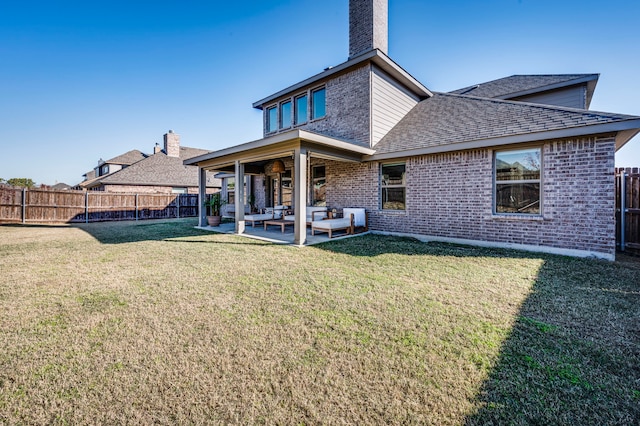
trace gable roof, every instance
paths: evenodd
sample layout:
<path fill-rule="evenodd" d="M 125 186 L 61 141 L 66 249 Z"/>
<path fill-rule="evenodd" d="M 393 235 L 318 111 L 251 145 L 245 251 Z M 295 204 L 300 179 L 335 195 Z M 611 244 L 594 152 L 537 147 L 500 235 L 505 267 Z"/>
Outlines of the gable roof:
<path fill-rule="evenodd" d="M 627 115 L 552 106 L 514 101 L 508 101 L 463 95 L 436 93 L 433 97 L 420 102 L 373 148 L 377 151 L 370 159 L 378 159 L 501 145 L 522 142 L 613 132 L 624 132 L 622 139 L 616 143 L 618 149 L 640 129 L 640 117 Z"/>
<path fill-rule="evenodd" d="M 599 74 L 551 74 L 549 75 L 515 75 L 463 88 L 449 92 L 452 94 L 464 94 L 473 96 L 504 99 L 510 99 L 535 93 L 552 90 L 584 83 L 587 83 L 587 105 L 589 104 L 599 76 Z"/>
<path fill-rule="evenodd" d="M 208 153 L 208 150 L 186 147 L 180 147 L 180 157 L 174 157 L 168 156 L 163 152 L 159 152 L 120 170 L 106 176 L 101 180 L 100 184 L 125 185 L 139 185 L 178 186 L 198 186 L 198 168 L 184 165 L 183 162 L 188 159 Z M 207 186 L 213 186 L 218 187 L 222 185 L 219 180 L 207 177 Z"/>
<path fill-rule="evenodd" d="M 127 152 L 104 162 L 106 164 L 113 164 L 130 165 L 136 162 L 148 157 L 148 155 L 143 153 L 138 150 L 132 150 Z"/>
<path fill-rule="evenodd" d="M 394 78 L 401 84 L 405 86 L 419 97 L 424 98 L 432 96 L 432 92 L 380 50 L 376 49 L 371 49 L 349 60 L 334 67 L 330 67 L 318 74 L 253 103 L 253 108 L 262 109 L 265 104 L 272 102 L 283 96 L 288 95 L 305 87 L 315 84 L 319 84 L 330 77 L 354 67 L 359 66 L 366 62 L 371 61 L 377 65 Z"/>

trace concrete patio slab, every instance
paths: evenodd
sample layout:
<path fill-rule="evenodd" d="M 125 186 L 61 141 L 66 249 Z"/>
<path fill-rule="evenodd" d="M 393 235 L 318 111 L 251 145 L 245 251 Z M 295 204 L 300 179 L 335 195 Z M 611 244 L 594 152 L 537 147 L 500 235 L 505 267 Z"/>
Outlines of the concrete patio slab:
<path fill-rule="evenodd" d="M 270 242 L 276 244 L 286 244 L 293 245 L 294 238 L 293 227 L 286 227 L 284 234 L 279 227 L 269 227 L 266 231 L 261 224 L 254 227 L 247 226 L 244 234 L 235 234 L 235 223 L 223 223 L 215 227 L 207 226 L 195 228 L 212 232 L 238 235 L 244 237 Z M 310 228 L 307 228 L 307 234 L 305 246 L 313 245 L 329 241 L 328 234 L 323 233 L 312 235 Z M 348 238 L 367 234 L 368 232 L 358 234 L 334 236 L 331 240 L 335 240 L 343 238 Z"/>

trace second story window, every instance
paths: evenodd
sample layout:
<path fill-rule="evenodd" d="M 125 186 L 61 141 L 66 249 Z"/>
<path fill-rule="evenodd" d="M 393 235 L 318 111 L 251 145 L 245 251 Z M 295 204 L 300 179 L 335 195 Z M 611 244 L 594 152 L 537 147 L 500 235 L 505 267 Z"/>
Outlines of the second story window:
<path fill-rule="evenodd" d="M 297 125 L 307 122 L 308 118 L 307 103 L 308 105 L 307 99 L 307 95 L 302 95 L 295 98 L 295 120 L 294 124 Z"/>
<path fill-rule="evenodd" d="M 292 101 L 287 101 L 280 104 L 280 116 L 281 122 L 280 128 L 287 128 L 291 127 L 292 119 Z"/>
<path fill-rule="evenodd" d="M 319 89 L 314 90 L 311 95 L 312 97 L 312 114 L 311 118 L 316 119 L 324 117 L 326 114 L 326 90 L 324 87 Z"/>
<path fill-rule="evenodd" d="M 265 133 L 272 133 L 288 129 L 294 126 L 304 125 L 310 121 L 324 118 L 326 115 L 326 87 L 321 87 L 295 94 L 288 98 L 281 99 L 278 103 L 265 108 Z"/>
<path fill-rule="evenodd" d="M 277 108 L 274 106 L 267 109 L 267 131 L 270 132 L 275 132 L 278 128 L 277 111 L 278 113 Z"/>

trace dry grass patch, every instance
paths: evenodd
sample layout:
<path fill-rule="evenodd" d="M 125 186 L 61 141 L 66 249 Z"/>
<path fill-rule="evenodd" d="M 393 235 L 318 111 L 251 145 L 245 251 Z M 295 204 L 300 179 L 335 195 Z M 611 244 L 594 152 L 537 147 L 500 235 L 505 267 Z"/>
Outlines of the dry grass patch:
<path fill-rule="evenodd" d="M 621 422 L 640 416 L 638 328 L 640 267 L 592 261 L 454 246 L 422 244 L 413 240 L 375 236 L 341 240 L 302 249 L 194 230 L 192 220 L 133 223 L 105 223 L 74 227 L 0 227 L 0 422 L 25 423 L 401 423 L 449 424 L 472 423 L 526 423 L 538 419 L 597 424 Z"/>

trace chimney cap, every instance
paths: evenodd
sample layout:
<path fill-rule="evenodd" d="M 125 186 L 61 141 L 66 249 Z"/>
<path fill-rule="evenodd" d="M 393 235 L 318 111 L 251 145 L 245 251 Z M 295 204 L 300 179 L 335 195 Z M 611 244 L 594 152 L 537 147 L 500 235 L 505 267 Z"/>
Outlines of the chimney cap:
<path fill-rule="evenodd" d="M 169 129 L 171 130 L 168 130 L 168 133 L 173 133 L 173 130 Z"/>

